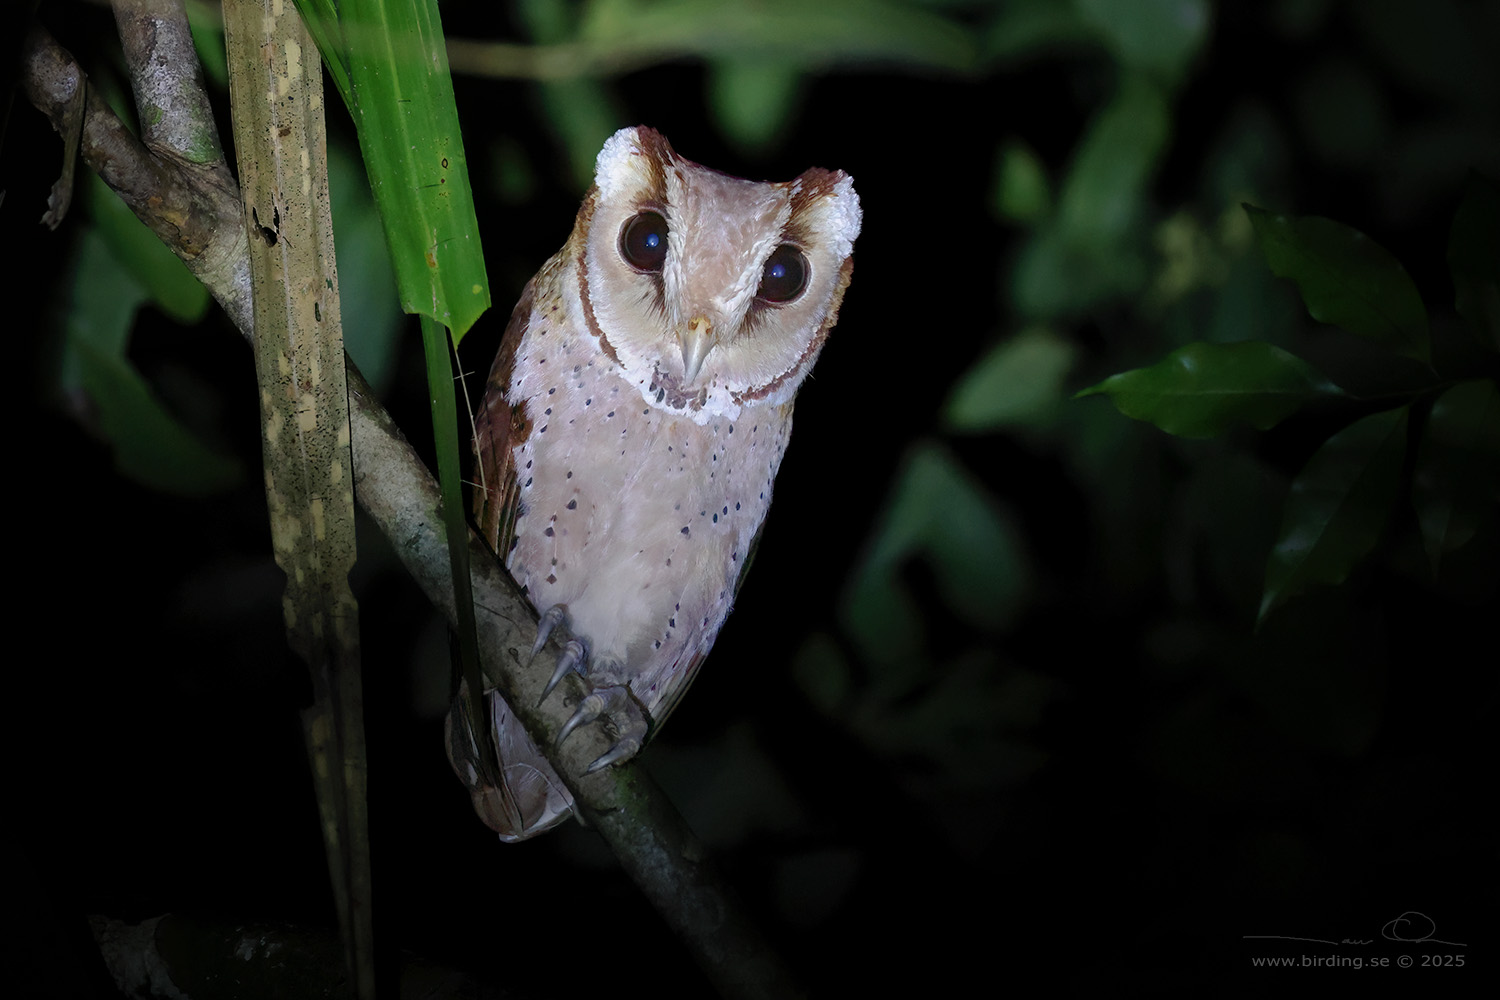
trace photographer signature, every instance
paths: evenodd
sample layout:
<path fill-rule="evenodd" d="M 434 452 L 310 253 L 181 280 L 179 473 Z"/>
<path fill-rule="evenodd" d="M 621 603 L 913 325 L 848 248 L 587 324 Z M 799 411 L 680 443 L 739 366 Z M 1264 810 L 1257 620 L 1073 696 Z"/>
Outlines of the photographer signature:
<path fill-rule="evenodd" d="M 1407 911 L 1385 923 L 1381 929 L 1381 937 L 1387 940 L 1404 943 L 1430 943 L 1458 947 L 1468 947 L 1465 943 L 1447 941 L 1435 937 L 1436 925 L 1432 919 L 1418 911 Z M 1345 939 L 1338 941 L 1306 937 L 1279 935 L 1243 935 L 1243 940 L 1277 940 L 1307 942 L 1332 945 L 1370 945 L 1374 940 Z"/>

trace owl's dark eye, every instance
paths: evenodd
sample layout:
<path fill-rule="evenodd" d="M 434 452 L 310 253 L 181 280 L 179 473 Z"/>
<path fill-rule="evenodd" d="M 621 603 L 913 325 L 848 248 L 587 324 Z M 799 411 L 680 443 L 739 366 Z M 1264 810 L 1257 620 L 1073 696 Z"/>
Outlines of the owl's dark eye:
<path fill-rule="evenodd" d="M 772 254 L 765 265 L 757 294 L 758 298 L 772 304 L 786 303 L 800 296 L 807 284 L 808 266 L 807 259 L 799 249 L 789 244 L 781 244 Z"/>
<path fill-rule="evenodd" d="M 656 272 L 662 270 L 668 247 L 668 228 L 664 217 L 655 211 L 641 211 L 634 216 L 623 226 L 620 237 L 620 252 L 628 263 L 639 271 Z"/>

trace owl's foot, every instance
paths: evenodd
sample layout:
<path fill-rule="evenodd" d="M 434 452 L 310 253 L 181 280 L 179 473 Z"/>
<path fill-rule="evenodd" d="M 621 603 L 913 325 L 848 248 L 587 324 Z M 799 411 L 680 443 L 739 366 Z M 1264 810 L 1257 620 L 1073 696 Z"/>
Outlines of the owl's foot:
<path fill-rule="evenodd" d="M 617 736 L 614 745 L 586 768 L 585 773 L 591 773 L 634 756 L 644 744 L 649 728 L 645 710 L 633 696 L 623 678 L 623 665 L 609 657 L 591 658 L 582 640 L 574 637 L 566 643 L 538 704 L 545 700 L 568 673 L 577 673 L 591 689 L 559 733 L 555 742 L 558 746 L 577 728 L 602 719 Z M 568 620 L 566 605 L 554 605 L 543 612 L 539 619 L 538 634 L 532 653 L 533 658 L 540 651 L 555 628 Z"/>
<path fill-rule="evenodd" d="M 585 773 L 593 773 L 618 762 L 631 758 L 641 749 L 648 732 L 648 726 L 641 708 L 624 685 L 595 688 L 583 700 L 559 733 L 556 742 L 559 746 L 575 729 L 601 719 L 606 720 L 618 734 L 615 743 L 585 769 Z"/>
<path fill-rule="evenodd" d="M 567 621 L 568 614 L 566 604 L 555 604 L 543 611 L 539 617 L 537 635 L 530 655 L 533 660 L 545 645 L 548 639 L 557 626 Z"/>
<path fill-rule="evenodd" d="M 567 673 L 576 672 L 582 677 L 587 678 L 585 667 L 587 657 L 585 646 L 575 637 L 564 644 L 564 652 L 559 657 L 553 673 L 536 704 L 541 705 Z M 538 655 L 557 626 L 567 621 L 567 605 L 557 604 L 546 609 L 539 617 L 537 635 L 531 653 L 532 661 Z"/>

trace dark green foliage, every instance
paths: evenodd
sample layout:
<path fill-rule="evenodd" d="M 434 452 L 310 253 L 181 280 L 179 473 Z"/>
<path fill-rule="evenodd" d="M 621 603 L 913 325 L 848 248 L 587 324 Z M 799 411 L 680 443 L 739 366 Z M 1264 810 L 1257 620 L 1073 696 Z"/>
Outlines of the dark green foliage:
<path fill-rule="evenodd" d="M 1243 424 L 1267 431 L 1311 399 L 1344 395 L 1318 371 L 1286 351 L 1267 343 L 1250 341 L 1231 344 L 1192 343 L 1177 350 L 1155 366 L 1114 375 L 1077 396 L 1107 394 L 1124 415 L 1151 422 L 1167 432 L 1185 437 L 1211 437 Z"/>
<path fill-rule="evenodd" d="M 1377 547 L 1401 497 L 1409 494 L 1435 574 L 1442 556 L 1467 544 L 1482 523 L 1494 523 L 1500 499 L 1500 410 L 1493 378 L 1482 377 L 1497 364 L 1492 350 L 1489 357 L 1402 383 L 1410 370 L 1395 366 L 1383 402 L 1399 407 L 1361 418 L 1328 439 L 1292 482 L 1279 536 L 1268 561 L 1259 617 L 1262 622 L 1273 609 L 1315 584 L 1338 584 Z M 1154 366 L 1115 375 L 1078 395 L 1107 394 L 1122 413 L 1183 437 L 1212 437 L 1242 423 L 1266 431 L 1313 399 L 1346 396 L 1312 366 L 1269 344 L 1251 342 L 1221 345 L 1198 342 L 1182 347 Z M 1432 354 L 1426 309 L 1406 271 L 1392 255 L 1356 230 L 1326 219 L 1273 215 L 1246 204 L 1265 260 L 1276 275 L 1295 281 L 1311 317 L 1425 362 Z M 1448 255 L 1459 304 L 1483 345 L 1495 289 L 1500 228 L 1496 223 L 1494 183 L 1475 176 L 1454 222 Z M 1404 470 L 1409 447 L 1419 455 L 1414 473 Z M 1418 421 L 1408 419 L 1412 407 L 1422 407 Z M 1360 401 L 1348 396 L 1355 413 Z"/>

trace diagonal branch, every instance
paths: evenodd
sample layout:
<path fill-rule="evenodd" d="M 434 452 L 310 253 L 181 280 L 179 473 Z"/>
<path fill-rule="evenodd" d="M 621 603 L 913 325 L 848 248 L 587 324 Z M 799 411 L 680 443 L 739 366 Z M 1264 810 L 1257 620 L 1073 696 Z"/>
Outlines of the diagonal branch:
<path fill-rule="evenodd" d="M 557 750 L 552 743 L 584 689 L 575 677 L 566 696 L 537 706 L 546 677 L 529 672 L 521 654 L 535 635 L 535 614 L 482 542 L 470 532 L 474 590 L 484 668 L 554 763 L 584 814 L 726 997 L 785 997 L 800 993 L 780 959 L 769 949 L 675 808 L 642 770 L 630 763 L 577 778 L 608 747 L 599 727 L 584 727 Z M 206 101 L 191 96 L 170 104 L 194 122 L 150 131 L 147 144 L 135 139 L 98 97 L 87 92 L 81 138 L 83 158 L 201 279 L 247 339 L 252 337 L 247 244 L 239 193 L 221 154 L 205 161 L 184 153 L 182 136 L 200 136 L 213 128 Z M 347 358 L 356 499 L 391 541 L 410 574 L 452 623 L 456 618 L 436 482 Z M 26 96 L 66 135 L 67 110 L 87 83 L 73 57 L 42 28 L 32 27 L 25 44 L 23 68 Z M 194 57 L 182 31 L 142 31 L 125 24 L 122 32 L 134 73 L 148 75 L 176 65 L 175 92 L 202 91 Z M 154 7 L 154 16 L 183 18 L 176 0 L 144 0 L 124 7 Z M 561 655 L 560 637 L 549 640 L 550 657 Z M 136 85 L 137 94 L 161 94 L 159 87 Z"/>

